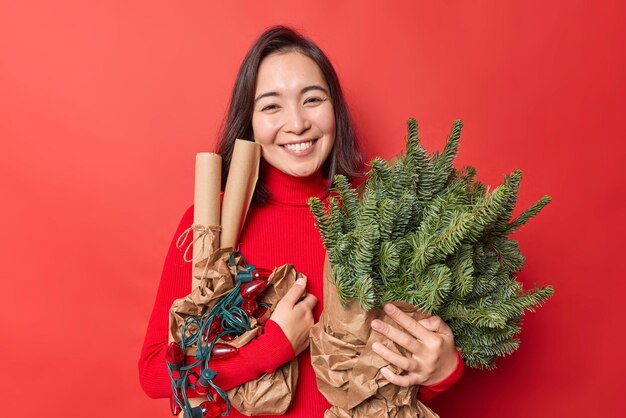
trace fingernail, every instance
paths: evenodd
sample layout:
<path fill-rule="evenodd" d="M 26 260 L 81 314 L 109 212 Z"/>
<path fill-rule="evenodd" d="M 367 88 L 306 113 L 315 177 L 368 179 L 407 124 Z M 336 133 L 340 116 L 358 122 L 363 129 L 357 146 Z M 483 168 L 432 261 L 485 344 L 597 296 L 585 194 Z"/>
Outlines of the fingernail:
<path fill-rule="evenodd" d="M 417 321 L 423 326 L 427 326 L 429 323 L 429 319 L 427 318 L 425 319 L 421 319 L 423 320 Z"/>
<path fill-rule="evenodd" d="M 303 286 L 306 284 L 306 279 L 305 279 L 302 277 L 301 277 L 296 280 L 295 284 Z"/>
<path fill-rule="evenodd" d="M 387 314 L 392 314 L 394 313 L 396 309 L 394 305 L 390 304 L 386 304 L 384 307 L 385 312 L 389 313 Z"/>
<path fill-rule="evenodd" d="M 378 330 L 380 330 L 384 327 L 383 326 L 382 322 L 378 320 L 374 320 L 371 325 L 373 329 Z"/>
<path fill-rule="evenodd" d="M 377 353 L 381 351 L 382 345 L 379 343 L 377 342 L 372 345 L 372 347 L 373 351 L 377 352 Z"/>
<path fill-rule="evenodd" d="M 389 371 L 389 370 L 385 368 L 381 368 L 383 369 L 380 369 L 381 374 L 385 377 L 388 377 L 390 372 Z"/>

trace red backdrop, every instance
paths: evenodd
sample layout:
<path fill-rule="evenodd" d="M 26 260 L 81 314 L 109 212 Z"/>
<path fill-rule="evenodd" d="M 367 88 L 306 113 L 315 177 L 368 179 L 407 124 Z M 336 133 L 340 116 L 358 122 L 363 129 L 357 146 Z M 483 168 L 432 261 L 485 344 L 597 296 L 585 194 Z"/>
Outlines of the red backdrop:
<path fill-rule="evenodd" d="M 528 260 L 520 278 L 526 283 L 553 284 L 557 294 L 543 309 L 526 316 L 520 351 L 500 361 L 496 371 L 468 371 L 461 383 L 432 404 L 442 417 L 550 417 L 625 416 L 623 402 L 617 402 L 624 380 L 622 303 L 625 287 L 618 269 L 624 244 L 624 134 L 625 60 L 623 47 L 626 7 L 623 2 L 544 1 L 508 2 L 459 1 L 429 2 L 274 2 L 150 1 L 24 1 L 0 2 L 0 159 L 2 255 L 0 288 L 3 377 L 0 381 L 3 410 L 28 416 L 169 417 L 167 401 L 147 399 L 139 387 L 136 363 L 167 245 L 180 216 L 192 199 L 194 153 L 213 149 L 235 73 L 248 46 L 265 27 L 279 23 L 291 24 L 316 40 L 332 59 L 342 79 L 360 133 L 369 155 L 392 156 L 403 146 L 406 118 L 413 115 L 420 121 L 423 141 L 430 150 L 440 149 L 455 117 L 465 122 L 458 164 L 474 164 L 482 180 L 494 185 L 515 168 L 524 170 L 519 210 L 547 193 L 555 199 L 544 212 L 516 235 Z"/>

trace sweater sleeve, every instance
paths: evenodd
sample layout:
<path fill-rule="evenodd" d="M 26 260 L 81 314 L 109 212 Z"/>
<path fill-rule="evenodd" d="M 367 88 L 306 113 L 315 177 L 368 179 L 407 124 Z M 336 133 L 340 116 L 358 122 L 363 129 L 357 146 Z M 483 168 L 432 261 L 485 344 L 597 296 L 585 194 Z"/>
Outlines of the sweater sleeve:
<path fill-rule="evenodd" d="M 464 370 L 464 363 L 457 349 L 457 362 L 456 367 L 451 374 L 439 382 L 429 386 L 421 386 L 418 393 L 418 399 L 422 402 L 427 402 L 451 387 L 460 380 Z"/>
<path fill-rule="evenodd" d="M 193 223 L 193 206 L 185 213 L 177 229 L 168 251 L 164 265 L 156 298 L 148 325 L 138 364 L 140 383 L 145 393 L 152 398 L 160 398 L 169 397 L 171 393 L 171 385 L 165 358 L 168 342 L 169 311 L 174 300 L 184 297 L 191 292 L 191 264 L 183 261 L 182 253 L 176 246 L 176 241 L 179 235 Z M 240 349 L 238 355 L 230 359 L 211 362 L 210 367 L 218 373 L 215 383 L 226 390 L 257 378 L 263 373 L 273 371 L 295 356 L 292 346 L 280 327 L 271 320 L 266 323 L 264 333 Z M 272 352 L 271 357 L 266 354 Z"/>

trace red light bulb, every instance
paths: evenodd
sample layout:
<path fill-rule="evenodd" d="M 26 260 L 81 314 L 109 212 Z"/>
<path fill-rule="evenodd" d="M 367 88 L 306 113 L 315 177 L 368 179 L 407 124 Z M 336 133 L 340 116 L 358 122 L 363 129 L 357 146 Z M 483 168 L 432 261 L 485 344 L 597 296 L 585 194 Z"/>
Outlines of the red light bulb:
<path fill-rule="evenodd" d="M 175 342 L 171 342 L 168 347 L 166 354 L 166 361 L 171 364 L 174 370 L 178 370 L 183 363 L 185 359 L 185 351 L 181 348 L 179 344 Z"/>
<path fill-rule="evenodd" d="M 258 279 L 262 280 L 267 281 L 272 272 L 273 271 L 263 268 L 254 268 L 251 274 L 253 280 L 257 280 Z"/>
<path fill-rule="evenodd" d="M 226 412 L 228 408 L 227 407 L 226 401 L 223 399 L 218 395 L 214 397 L 215 401 L 220 408 L 220 409 L 222 412 Z"/>
<path fill-rule="evenodd" d="M 221 324 L 222 320 L 219 316 L 216 316 L 211 325 L 208 340 L 210 343 L 216 337 L 223 331 L 222 322 Z"/>
<path fill-rule="evenodd" d="M 220 406 L 216 402 L 212 401 L 205 401 L 200 404 L 199 407 L 201 409 L 203 418 L 216 418 L 221 416 L 222 411 Z"/>
<path fill-rule="evenodd" d="M 210 386 L 207 381 L 206 385 L 202 379 L 198 379 L 195 384 L 195 390 L 198 395 L 204 396 L 208 394 L 210 390 Z"/>
<path fill-rule="evenodd" d="M 217 403 L 220 407 L 222 411 L 222 412 L 226 412 L 227 408 L 227 406 L 226 402 L 218 393 L 213 387 L 211 387 L 209 392 L 213 401 Z"/>
<path fill-rule="evenodd" d="M 224 341 L 229 342 L 233 341 L 236 337 L 234 333 L 229 333 L 224 335 L 220 338 Z"/>
<path fill-rule="evenodd" d="M 221 408 L 215 402 L 211 401 L 205 401 L 198 406 L 191 409 L 191 418 L 216 418 L 221 416 Z"/>
<path fill-rule="evenodd" d="M 241 286 L 240 291 L 241 296 L 245 299 L 254 299 L 268 287 L 268 283 L 264 280 L 258 279 L 247 283 L 245 283 Z"/>
<path fill-rule="evenodd" d="M 265 324 L 269 318 L 270 318 L 271 314 L 269 307 L 265 306 L 261 306 L 256 313 L 256 317 L 258 324 L 262 325 L 266 325 Z"/>
<path fill-rule="evenodd" d="M 215 371 L 209 368 L 207 368 L 202 370 L 200 375 L 198 379 L 195 384 L 195 389 L 197 393 L 201 395 L 206 395 L 212 392 L 211 382 L 213 378 L 214 379 L 217 374 Z"/>
<path fill-rule="evenodd" d="M 182 411 L 182 409 L 178 404 L 176 400 L 176 396 L 173 392 L 170 396 L 170 408 L 173 415 L 175 416 L 179 415 Z M 179 389 L 177 389 L 178 398 L 182 403 L 182 391 Z"/>
<path fill-rule="evenodd" d="M 257 310 L 258 309 L 258 305 L 255 299 L 245 299 L 243 303 L 242 304 L 242 308 L 247 315 L 248 313 L 248 316 L 253 316 Z"/>
<path fill-rule="evenodd" d="M 227 344 L 220 343 L 216 343 L 213 347 L 212 352 L 211 359 L 216 360 L 221 360 L 230 358 L 238 354 L 238 348 L 232 346 Z"/>

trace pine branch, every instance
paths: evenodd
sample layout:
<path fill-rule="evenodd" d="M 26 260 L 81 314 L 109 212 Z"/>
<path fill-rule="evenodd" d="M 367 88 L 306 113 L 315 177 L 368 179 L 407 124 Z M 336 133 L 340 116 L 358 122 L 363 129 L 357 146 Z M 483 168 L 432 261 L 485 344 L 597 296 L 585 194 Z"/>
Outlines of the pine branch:
<path fill-rule="evenodd" d="M 331 230 L 329 222 L 329 216 L 324 209 L 324 206 L 319 198 L 311 198 L 307 201 L 315 218 L 316 222 L 316 227 L 320 232 L 325 245 L 327 249 L 332 247 L 333 242 L 331 236 Z"/>
<path fill-rule="evenodd" d="M 344 233 L 354 229 L 355 225 L 354 219 L 359 208 L 358 196 L 356 191 L 350 187 L 348 179 L 342 175 L 338 175 L 334 177 L 334 186 L 333 191 L 338 194 L 342 205 L 341 210 L 343 217 L 343 231 Z"/>
<path fill-rule="evenodd" d="M 527 209 L 512 221 L 509 225 L 506 231 L 506 235 L 510 234 L 526 223 L 532 218 L 538 214 L 552 199 L 548 196 L 543 196 L 540 200 Z"/>
<path fill-rule="evenodd" d="M 507 236 L 537 214 L 551 200 L 546 196 L 511 221 L 521 181 L 521 171 L 515 171 L 504 178 L 503 184 L 492 190 L 476 180 L 476 170 L 469 166 L 456 171 L 453 165 L 458 149 L 462 123 L 455 121 L 444 151 L 430 155 L 420 145 L 417 123 L 409 118 L 406 153 L 392 167 L 380 158 L 373 159 L 361 200 L 345 176 L 335 176 L 333 191 L 326 210 L 319 199 L 311 199 L 309 203 L 333 266 L 332 277 L 342 305 L 356 298 L 364 310 L 380 307 L 386 302 L 403 300 L 429 313 L 440 315 L 451 327 L 465 362 L 471 367 L 493 368 L 497 357 L 509 354 L 519 347 L 518 337 L 523 314 L 540 306 L 553 294 L 552 286 L 525 291 L 515 277 L 525 262 L 517 242 Z"/>
<path fill-rule="evenodd" d="M 456 157 L 458 152 L 458 145 L 462 128 L 462 121 L 456 119 L 453 123 L 453 127 L 443 151 L 436 159 L 435 168 L 435 175 L 437 179 L 435 183 L 435 190 L 441 190 L 453 173 L 454 168 L 453 165 L 453 161 Z"/>

